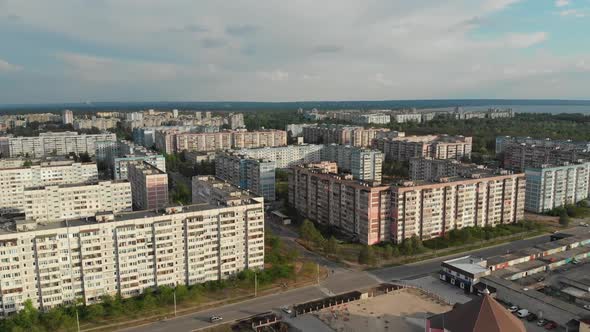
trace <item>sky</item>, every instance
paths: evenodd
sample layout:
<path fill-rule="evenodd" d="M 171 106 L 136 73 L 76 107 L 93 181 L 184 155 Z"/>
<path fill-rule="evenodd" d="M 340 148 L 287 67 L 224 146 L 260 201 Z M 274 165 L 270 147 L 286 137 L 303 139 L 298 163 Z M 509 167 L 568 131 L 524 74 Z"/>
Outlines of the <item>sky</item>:
<path fill-rule="evenodd" d="M 293 1 L 251 0 L 0 0 L 0 104 L 102 101 L 276 101 L 488 98 L 557 99 L 590 99 L 590 0 L 299 0 Z"/>

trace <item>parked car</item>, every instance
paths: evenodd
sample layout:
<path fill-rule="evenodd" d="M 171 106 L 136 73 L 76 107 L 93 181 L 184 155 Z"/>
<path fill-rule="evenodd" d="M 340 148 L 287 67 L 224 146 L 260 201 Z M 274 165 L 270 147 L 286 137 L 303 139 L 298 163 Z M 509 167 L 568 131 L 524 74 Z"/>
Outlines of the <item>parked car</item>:
<path fill-rule="evenodd" d="M 583 307 L 588 310 L 590 310 L 590 304 L 585 304 Z"/>
<path fill-rule="evenodd" d="M 557 328 L 557 323 L 553 322 L 554 321 L 550 321 L 544 325 L 544 328 L 548 330 L 552 330 L 556 328 Z"/>
<path fill-rule="evenodd" d="M 220 316 L 211 316 L 209 320 L 210 320 L 211 323 L 217 322 L 222 320 L 224 319 Z"/>
<path fill-rule="evenodd" d="M 531 322 L 537 320 L 538 316 L 537 315 L 533 313 L 529 313 L 529 314 L 526 318 L 527 321 Z"/>
<path fill-rule="evenodd" d="M 524 318 L 528 316 L 529 315 L 529 311 L 526 309 L 522 309 L 520 310 L 516 313 L 519 318 Z"/>
<path fill-rule="evenodd" d="M 520 308 L 517 306 L 514 305 L 510 307 L 509 308 L 508 310 L 512 313 L 517 312 Z"/>
<path fill-rule="evenodd" d="M 287 306 L 283 306 L 282 305 L 281 310 L 284 312 L 290 315 L 292 314 L 292 310 Z"/>
<path fill-rule="evenodd" d="M 544 326 L 548 321 L 545 319 L 539 319 L 537 323 L 537 326 Z"/>

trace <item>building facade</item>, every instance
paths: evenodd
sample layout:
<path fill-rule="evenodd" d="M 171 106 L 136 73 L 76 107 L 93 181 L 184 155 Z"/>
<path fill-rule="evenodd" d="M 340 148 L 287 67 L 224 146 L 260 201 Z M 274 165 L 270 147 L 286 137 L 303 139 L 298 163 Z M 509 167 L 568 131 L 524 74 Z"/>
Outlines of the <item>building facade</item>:
<path fill-rule="evenodd" d="M 287 146 L 287 135 L 285 131 L 275 130 L 251 131 L 229 131 L 210 133 L 180 133 L 172 131 L 156 131 L 156 147 L 161 151 L 168 153 L 181 152 L 185 151 L 194 152 L 202 152 L 232 149 L 270 147 L 283 146 Z"/>
<path fill-rule="evenodd" d="M 502 145 L 502 151 L 504 168 L 519 171 L 523 171 L 528 167 L 538 168 L 544 165 L 562 165 L 566 163 L 576 163 L 585 160 L 590 160 L 590 153 L 576 148 L 570 147 L 539 145 L 523 143 L 508 143 L 504 142 Z"/>
<path fill-rule="evenodd" d="M 303 135 L 305 143 L 320 144 L 332 144 L 349 145 L 357 147 L 370 147 L 373 139 L 377 137 L 380 133 L 384 133 L 389 131 L 388 129 L 376 128 L 366 128 L 354 126 L 332 125 L 319 125 L 312 127 L 313 126 L 303 128 Z"/>
<path fill-rule="evenodd" d="M 65 124 L 72 124 L 74 120 L 73 112 L 70 110 L 63 110 L 62 113 L 62 123 Z"/>
<path fill-rule="evenodd" d="M 470 177 L 475 174 L 488 174 L 500 171 L 498 170 L 489 169 L 481 165 L 466 163 L 462 163 L 455 159 L 436 159 L 430 158 L 416 157 L 410 159 L 410 170 L 409 172 L 410 180 L 438 181 L 442 178 L 453 177 Z"/>
<path fill-rule="evenodd" d="M 317 162 L 321 161 L 322 155 L 325 148 L 324 145 L 303 144 L 305 145 L 290 145 L 282 147 L 271 147 L 248 149 L 243 149 L 235 150 L 235 153 L 247 156 L 254 159 L 264 159 L 274 161 L 277 168 L 286 168 L 295 165 L 304 163 Z"/>
<path fill-rule="evenodd" d="M 460 159 L 464 157 L 470 157 L 472 149 L 472 137 L 440 135 L 427 135 L 425 136 L 417 136 L 395 137 L 394 138 L 386 137 L 377 138 L 373 140 L 373 147 L 385 153 L 385 159 L 395 161 L 408 161 L 414 157 L 429 157 L 435 159 Z"/>
<path fill-rule="evenodd" d="M 588 196 L 590 175 L 590 163 L 587 162 L 579 164 L 569 164 L 561 166 L 553 166 L 545 165 L 539 168 L 526 168 L 525 171 L 527 184 L 526 187 L 526 200 L 525 209 L 532 212 L 541 213 L 554 209 L 554 208 L 576 203 L 589 197 Z"/>
<path fill-rule="evenodd" d="M 473 226 L 493 226 L 512 223 L 522 220 L 524 216 L 525 194 L 525 186 L 526 182 L 524 174 L 508 174 L 469 179 L 461 178 L 457 179 L 451 178 L 438 183 L 429 183 L 409 182 L 391 188 L 392 234 L 392 241 L 399 243 L 416 235 L 421 241 L 442 236 L 450 230 Z"/>
<path fill-rule="evenodd" d="M 92 217 L 97 213 L 102 212 L 111 212 L 132 211 L 132 200 L 131 187 L 129 181 L 100 181 L 100 182 L 89 184 L 79 184 L 57 185 L 29 188 L 24 190 L 24 209 L 26 220 L 37 222 L 54 222 L 64 220 Z"/>
<path fill-rule="evenodd" d="M 391 240 L 391 192 L 389 186 L 376 186 L 353 180 L 351 175 L 337 175 L 337 163 L 323 162 L 316 164 L 300 165 L 290 168 L 289 181 L 289 204 L 304 216 L 320 223 L 333 226 L 358 239 L 361 243 L 369 245 Z"/>
<path fill-rule="evenodd" d="M 35 164 L 29 167 L 24 167 L 24 160 L 18 159 L 22 161 L 17 167 L 4 168 L 0 169 L 0 214 L 13 213 L 20 213 L 24 212 L 27 201 L 25 197 L 25 190 L 32 187 L 90 183 L 98 181 L 98 172 L 96 164 L 67 162 Z"/>
<path fill-rule="evenodd" d="M 234 153 L 221 153 L 216 156 L 215 163 L 215 173 L 217 178 L 227 181 L 233 185 L 243 189 L 249 190 L 258 195 L 262 196 L 267 201 L 275 201 L 275 176 L 276 164 L 273 160 L 255 159 Z"/>
<path fill-rule="evenodd" d="M 169 204 L 168 181 L 168 174 L 160 170 L 147 162 L 138 163 L 138 164 L 133 163 L 128 166 L 128 178 L 131 185 L 131 191 L 132 195 L 133 207 L 138 210 L 159 209 L 165 207 Z"/>
<path fill-rule="evenodd" d="M 76 132 L 49 132 L 43 133 L 36 137 L 13 137 L 9 138 L 9 151 L 10 157 L 18 157 L 27 156 L 36 158 L 55 155 L 56 156 L 64 156 L 73 153 L 79 155 L 85 153 L 94 157 L 96 150 L 96 142 L 103 141 L 116 141 L 116 134 L 112 133 L 85 135 L 80 135 Z"/>
<path fill-rule="evenodd" d="M 0 230 L 0 259 L 8 270 L 4 271 L 0 295 L 0 317 L 5 317 L 23 308 L 25 301 L 30 299 L 36 308 L 47 310 L 63 304 L 72 304 L 80 298 L 86 305 L 100 302 L 102 295 L 129 297 L 138 295 L 151 288 L 161 286 L 191 285 L 211 281 L 225 279 L 245 269 L 262 269 L 264 265 L 264 215 L 263 204 L 260 199 L 243 194 L 227 197 L 224 204 L 201 204 L 170 208 L 164 213 L 144 211 L 115 214 L 105 213 L 87 220 L 76 220 L 46 225 L 38 225 L 34 229 L 19 231 Z"/>
<path fill-rule="evenodd" d="M 339 169 L 350 172 L 355 180 L 372 181 L 380 183 L 382 179 L 382 165 L 384 157 L 383 153 L 377 150 L 373 150 L 357 147 L 348 146 L 334 144 L 326 145 L 321 154 L 321 161 L 332 161 L 337 163 Z"/>

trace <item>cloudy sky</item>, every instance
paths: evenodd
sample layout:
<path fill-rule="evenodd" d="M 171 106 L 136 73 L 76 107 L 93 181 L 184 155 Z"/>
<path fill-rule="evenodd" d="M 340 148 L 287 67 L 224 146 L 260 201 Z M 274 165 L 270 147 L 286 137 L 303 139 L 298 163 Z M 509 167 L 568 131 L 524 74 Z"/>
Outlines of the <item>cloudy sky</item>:
<path fill-rule="evenodd" d="M 226 100 L 261 101 L 467 98 L 545 98 L 590 99 L 590 0 L 298 0 L 292 1 L 254 0 L 0 0 L 0 104 L 93 101 L 159 101 L 170 100 L 203 101 Z"/>

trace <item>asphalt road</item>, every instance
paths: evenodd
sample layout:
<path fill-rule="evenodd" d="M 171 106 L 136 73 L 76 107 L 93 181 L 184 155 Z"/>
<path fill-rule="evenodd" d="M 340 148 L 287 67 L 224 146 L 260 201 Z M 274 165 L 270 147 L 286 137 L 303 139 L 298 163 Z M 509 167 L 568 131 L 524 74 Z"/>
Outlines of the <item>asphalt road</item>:
<path fill-rule="evenodd" d="M 487 258 L 549 241 L 549 234 L 534 238 L 521 240 L 489 248 L 485 248 L 473 251 L 406 265 L 363 272 L 349 270 L 339 264 L 329 261 L 300 247 L 299 248 L 306 257 L 312 258 L 323 265 L 327 265 L 330 271 L 330 275 L 318 285 L 301 288 L 250 300 L 241 303 L 228 305 L 209 310 L 143 326 L 128 329 L 124 331 L 145 331 L 149 332 L 170 331 L 188 332 L 212 326 L 208 321 L 209 317 L 213 315 L 223 316 L 225 322 L 247 318 L 247 317 L 272 310 L 278 311 L 281 306 L 301 303 L 340 293 L 369 287 L 379 283 L 394 280 L 412 279 L 435 272 L 440 268 L 440 263 L 445 260 L 466 255 L 470 255 Z M 270 226 L 274 233 L 287 240 L 288 245 L 298 246 L 293 240 L 296 235 L 291 230 L 275 225 Z M 588 228 L 578 227 L 579 232 L 589 232 Z"/>

